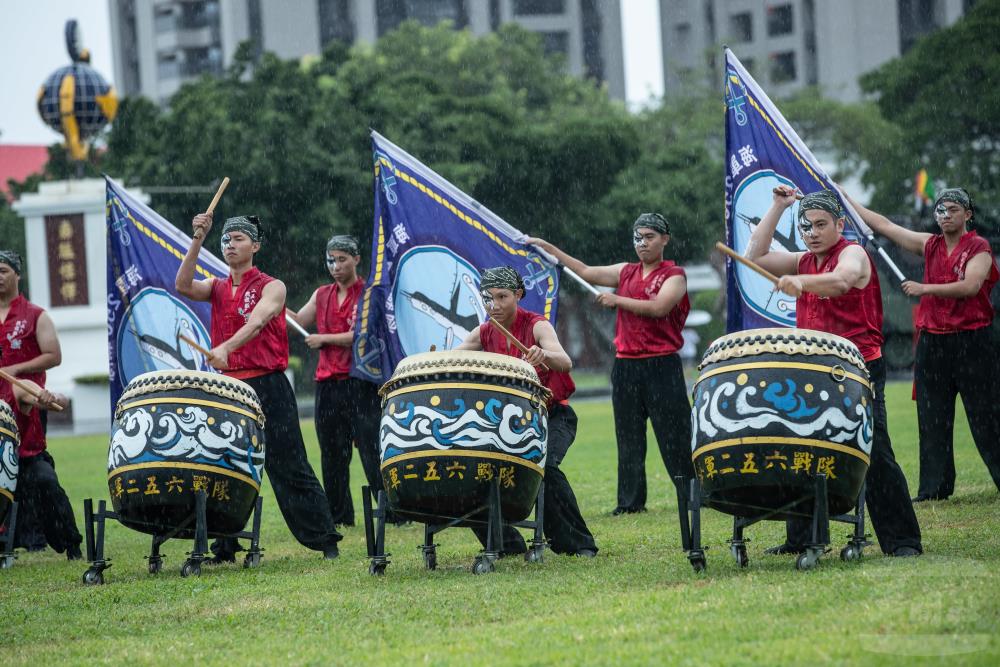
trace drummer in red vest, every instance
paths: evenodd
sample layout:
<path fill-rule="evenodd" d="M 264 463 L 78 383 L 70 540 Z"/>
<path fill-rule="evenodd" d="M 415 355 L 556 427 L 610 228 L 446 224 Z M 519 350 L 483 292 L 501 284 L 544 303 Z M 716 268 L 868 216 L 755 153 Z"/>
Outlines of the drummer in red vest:
<path fill-rule="evenodd" d="M 954 491 L 955 477 L 953 438 L 956 395 L 961 395 L 973 440 L 996 485 L 1000 489 L 1000 396 L 995 379 L 1000 376 L 1000 352 L 989 334 L 994 314 L 989 294 L 1000 277 L 989 243 L 968 227 L 974 216 L 973 202 L 968 192 L 957 187 L 943 190 L 935 202 L 935 219 L 942 233 L 933 234 L 911 231 L 852 201 L 853 205 L 868 225 L 903 249 L 925 257 L 924 282 L 905 281 L 902 288 L 908 295 L 921 297 L 915 324 L 919 332 L 914 369 L 919 434 L 920 482 L 916 502 L 948 498 Z"/>
<path fill-rule="evenodd" d="M 66 552 L 68 558 L 74 560 L 82 557 L 80 547 L 82 538 L 76 526 L 72 508 L 55 472 L 53 460 L 46 450 L 46 435 L 40 409 L 31 409 L 36 402 L 13 401 L 14 389 L 8 382 L 0 380 L 0 397 L 14 409 L 20 437 L 19 460 L 19 474 L 16 499 L 38 523 L 47 543 L 58 552 Z M 22 267 L 21 258 L 13 251 L 0 249 L 0 364 L 5 371 L 34 387 L 43 388 L 46 380 L 45 371 L 61 363 L 61 350 L 53 323 L 44 310 L 28 301 L 18 292 Z M 45 391 L 46 403 L 51 401 L 52 395 Z M 63 407 L 67 404 L 64 397 L 60 397 Z"/>
<path fill-rule="evenodd" d="M 541 239 L 531 238 L 529 242 L 552 254 L 564 265 L 592 284 L 617 288 L 615 293 L 601 293 L 596 300 L 603 306 L 617 309 L 615 336 L 616 355 L 611 376 L 612 398 L 618 454 L 618 482 L 616 515 L 646 511 L 647 494 L 646 473 L 647 422 L 651 421 L 662 459 L 672 480 L 679 476 L 689 479 L 694 475 L 691 458 L 691 406 L 678 352 L 683 346 L 682 330 L 690 309 L 684 269 L 662 256 L 670 238 L 669 224 L 661 214 L 643 212 L 632 225 L 632 240 L 639 262 L 591 267 Z"/>
<path fill-rule="evenodd" d="M 256 392 L 265 416 L 265 467 L 279 507 L 288 527 L 299 542 L 310 549 L 323 552 L 327 560 L 339 556 L 337 543 L 342 537 L 336 530 L 324 493 L 308 461 L 301 432 L 295 395 L 284 373 L 288 363 L 288 344 L 285 319 L 286 285 L 255 268 L 253 261 L 262 244 L 261 225 L 256 216 L 244 216 L 227 219 L 223 227 L 221 251 L 231 273 L 227 279 L 193 280 L 200 247 L 212 226 L 212 214 L 198 214 L 193 219 L 194 237 L 176 276 L 175 285 L 178 292 L 192 299 L 211 302 L 211 338 L 213 346 L 209 360 L 212 365 L 227 375 L 247 383 Z M 234 538 L 216 540 L 212 547 L 215 557 L 208 562 L 235 562 L 235 552 L 242 549 Z"/>
<path fill-rule="evenodd" d="M 320 352 L 316 371 L 315 426 L 321 453 L 323 484 L 335 524 L 353 526 L 355 521 L 349 474 L 353 442 L 357 447 L 366 477 L 373 492 L 382 490 L 382 482 L 379 467 L 378 435 L 381 410 L 377 384 L 350 376 L 354 331 L 358 301 L 365 284 L 356 271 L 360 261 L 358 241 L 351 236 L 336 235 L 327 242 L 325 259 L 327 270 L 334 281 L 315 290 L 307 304 L 293 316 L 300 325 L 307 328 L 315 324 L 318 333 L 309 335 L 304 341 L 311 348 Z"/>
<path fill-rule="evenodd" d="M 886 369 L 882 354 L 882 304 L 878 274 L 871 259 L 861 246 L 843 237 L 844 213 L 837 195 L 829 190 L 815 192 L 801 198 L 796 225 L 808 251 L 796 253 L 770 250 L 776 227 L 785 210 L 796 202 L 796 189 L 782 185 L 775 188 L 772 205 L 754 231 L 748 245 L 747 257 L 780 278 L 776 288 L 797 299 L 795 326 L 839 335 L 853 342 L 865 359 L 873 394 L 874 433 L 866 484 L 867 506 L 880 547 L 885 554 L 899 557 L 916 556 L 922 553 L 921 533 L 909 495 L 906 478 L 895 460 L 888 431 L 884 390 Z M 786 543 L 766 551 L 770 553 L 801 553 L 811 538 L 811 522 L 807 520 L 788 521 Z"/>
<path fill-rule="evenodd" d="M 521 358 L 536 367 L 541 383 L 552 391 L 552 397 L 548 404 L 548 436 L 544 480 L 543 530 L 554 552 L 593 558 L 598 550 L 595 541 L 580 512 L 574 492 L 560 466 L 575 438 L 577 427 L 577 415 L 569 404 L 569 398 L 576 389 L 569 372 L 573 364 L 559 342 L 554 328 L 543 316 L 521 308 L 518 304 L 525 291 L 522 277 L 511 267 L 503 266 L 483 270 L 480 289 L 489 316 L 500 324 L 529 351 L 523 355 L 496 326 L 486 322 L 473 329 L 456 350 L 480 350 Z M 502 552 L 507 554 L 524 553 L 526 548 L 523 538 L 514 528 L 504 530 Z M 487 536 L 485 528 L 477 528 L 473 530 L 485 546 Z M 538 369 L 543 363 L 549 370 Z"/>

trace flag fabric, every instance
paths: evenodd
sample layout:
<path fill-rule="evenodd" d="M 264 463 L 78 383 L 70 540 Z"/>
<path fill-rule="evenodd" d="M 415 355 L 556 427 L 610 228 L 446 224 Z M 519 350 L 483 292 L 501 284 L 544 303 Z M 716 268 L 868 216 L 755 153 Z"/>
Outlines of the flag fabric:
<path fill-rule="evenodd" d="M 914 202 L 915 210 L 922 211 L 924 207 L 933 203 L 936 195 L 934 186 L 929 177 L 926 169 L 921 168 L 917 173 L 914 179 Z"/>
<path fill-rule="evenodd" d="M 373 130 L 374 216 L 370 276 L 357 310 L 352 375 L 378 383 L 388 380 L 401 358 L 431 349 L 448 350 L 460 344 L 467 334 L 487 318 L 479 290 L 481 269 L 509 264 L 524 277 L 525 295 L 520 304 L 524 308 L 544 315 L 553 325 L 556 319 L 559 278 L 558 267 L 525 242 L 526 236 L 382 135 Z"/>
<path fill-rule="evenodd" d="M 872 233 L 839 191 L 819 162 L 732 52 L 726 48 L 725 98 L 726 106 L 726 221 L 728 245 L 742 255 L 746 252 L 751 233 L 772 204 L 772 189 L 779 185 L 795 186 L 805 195 L 825 188 L 838 192 L 846 214 L 845 237 L 862 242 Z M 727 328 L 730 332 L 754 328 L 795 325 L 795 299 L 774 290 L 772 283 L 741 264 L 729 260 L 727 268 Z M 777 226 L 771 248 L 791 252 L 806 250 L 794 226 L 799 207 L 797 203 L 785 211 Z"/>
<path fill-rule="evenodd" d="M 112 414 L 124 387 L 137 375 L 154 370 L 196 370 L 214 372 L 204 356 L 179 339 L 182 334 L 210 350 L 210 305 L 206 302 L 192 302 L 178 294 L 174 287 L 176 273 L 192 240 L 106 175 L 107 274 L 109 370 Z M 196 279 L 228 276 L 228 266 L 202 248 L 196 268 Z"/>

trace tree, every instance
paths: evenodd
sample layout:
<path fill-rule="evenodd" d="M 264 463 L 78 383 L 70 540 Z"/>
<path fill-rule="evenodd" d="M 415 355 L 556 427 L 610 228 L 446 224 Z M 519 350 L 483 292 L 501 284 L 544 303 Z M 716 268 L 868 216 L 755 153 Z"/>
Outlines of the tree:
<path fill-rule="evenodd" d="M 130 184 L 165 185 L 207 184 L 225 174 L 233 180 L 217 211 L 217 218 L 255 212 L 263 218 L 268 239 L 261 267 L 286 279 L 293 304 L 301 302 L 326 273 L 321 260 L 325 239 L 333 233 L 354 233 L 367 243 L 372 225 L 372 160 L 368 128 L 375 128 L 522 230 L 563 240 L 573 252 L 591 237 L 577 231 L 599 224 L 594 207 L 613 185 L 619 172 L 639 154 L 639 134 L 628 112 L 590 82 L 567 75 L 560 62 L 545 57 L 539 36 L 513 25 L 479 38 L 443 24 L 432 29 L 408 22 L 371 46 L 333 46 L 313 61 L 287 62 L 268 54 L 253 64 L 248 47 L 240 50 L 231 69 L 220 79 L 205 78 L 181 88 L 164 112 L 145 100 L 125 100 L 110 134 L 104 167 Z M 192 214 L 207 206 L 205 195 L 154 195 L 153 207 L 184 229 Z"/>
<path fill-rule="evenodd" d="M 865 155 L 870 166 L 864 181 L 875 187 L 875 205 L 889 211 L 898 210 L 900 202 L 907 201 L 908 179 L 922 167 L 926 167 L 930 175 L 948 185 L 965 187 L 971 191 L 979 207 L 978 222 L 995 228 L 1000 218 L 1000 110 L 994 102 L 1000 83 L 1000 51 L 997 40 L 1000 29 L 1000 0 L 979 0 L 966 15 L 952 26 L 939 30 L 920 40 L 909 52 L 861 78 L 863 91 L 875 95 L 882 114 L 900 129 L 898 148 L 889 164 L 879 152 L 868 151 Z"/>

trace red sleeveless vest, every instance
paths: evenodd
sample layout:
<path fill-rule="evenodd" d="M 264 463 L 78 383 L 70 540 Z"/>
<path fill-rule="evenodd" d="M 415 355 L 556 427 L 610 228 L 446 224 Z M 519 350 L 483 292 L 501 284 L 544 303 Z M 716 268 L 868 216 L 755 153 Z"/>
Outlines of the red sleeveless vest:
<path fill-rule="evenodd" d="M 558 403 L 565 404 L 575 390 L 575 384 L 568 372 L 546 371 L 536 368 L 541 383 L 553 392 L 549 407 Z M 507 340 L 506 336 L 487 321 L 480 326 L 480 343 L 484 351 L 522 358 L 521 352 Z M 509 331 L 516 339 L 528 348 L 536 344 L 533 332 L 534 324 L 541 320 L 545 320 L 542 316 L 518 307 L 515 316 L 513 324 Z"/>
<path fill-rule="evenodd" d="M 870 257 L 865 254 L 871 270 L 870 282 L 863 288 L 852 287 L 846 294 L 835 297 L 823 297 L 805 291 L 798 299 L 796 309 L 796 326 L 831 333 L 848 339 L 856 345 L 867 362 L 880 358 L 883 339 L 882 329 L 883 315 L 880 287 L 877 271 Z M 831 272 L 836 268 L 840 254 L 848 245 L 859 245 L 842 237 L 817 267 L 815 254 L 805 252 L 798 262 L 798 274 L 803 275 L 815 275 Z"/>
<path fill-rule="evenodd" d="M 45 310 L 31 303 L 20 294 L 12 301 L 7 317 L 0 325 L 0 345 L 3 351 L 1 365 L 6 366 L 31 360 L 39 356 L 41 352 L 36 335 L 37 320 Z M 33 409 L 28 415 L 24 415 L 19 409 L 13 395 L 13 390 L 9 383 L 0 380 L 3 389 L 0 397 L 8 402 L 15 414 L 20 436 L 19 456 L 25 458 L 39 454 L 47 447 L 39 409 Z M 20 379 L 29 380 L 44 388 L 46 380 L 45 372 L 19 374 Z"/>
<path fill-rule="evenodd" d="M 232 293 L 232 275 L 225 279 L 215 279 L 212 286 L 211 303 L 211 338 L 213 347 L 221 344 L 230 338 L 245 325 L 253 309 L 260 300 L 264 287 L 275 279 L 255 268 L 245 273 L 236 293 Z M 284 306 L 280 313 L 268 322 L 259 334 L 243 346 L 229 354 L 229 372 L 257 371 L 263 373 L 287 369 L 289 355 Z"/>
<path fill-rule="evenodd" d="M 358 301 L 365 285 L 363 280 L 358 279 L 347 290 L 347 294 L 344 300 L 338 304 L 338 287 L 336 283 L 322 286 L 317 290 L 316 301 L 316 321 L 318 334 L 334 334 L 347 332 L 353 330 L 355 324 Z M 316 381 L 331 379 L 344 379 L 349 376 L 353 350 L 352 346 L 327 345 L 321 348 L 315 376 Z"/>
<path fill-rule="evenodd" d="M 683 347 L 682 330 L 691 308 L 687 293 L 665 317 L 648 317 L 629 312 L 622 308 L 617 308 L 615 344 L 618 358 L 646 358 L 673 354 Z M 663 260 L 659 267 L 643 279 L 641 263 L 629 263 L 622 269 L 616 294 L 638 300 L 654 300 L 665 280 L 676 275 L 685 276 L 684 270 L 671 261 Z"/>

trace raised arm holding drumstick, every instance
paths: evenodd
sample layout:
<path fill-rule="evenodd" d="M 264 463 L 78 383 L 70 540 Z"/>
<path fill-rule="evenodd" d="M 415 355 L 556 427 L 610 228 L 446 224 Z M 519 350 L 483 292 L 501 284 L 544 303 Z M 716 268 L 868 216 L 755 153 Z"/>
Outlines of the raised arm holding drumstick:
<path fill-rule="evenodd" d="M 285 284 L 254 267 L 254 257 L 260 250 L 264 239 L 260 220 L 255 216 L 240 216 L 228 219 L 224 224 L 221 245 L 223 258 L 231 271 L 228 277 L 194 281 L 194 271 L 203 240 L 212 227 L 212 213 L 195 215 L 193 240 L 174 280 L 177 291 L 190 299 L 211 302 L 211 338 L 213 347 L 209 352 L 209 361 L 217 369 L 250 385 L 258 396 L 265 416 L 266 470 L 281 512 L 296 539 L 305 547 L 322 552 L 327 559 L 337 558 L 339 540 L 325 495 L 307 459 L 299 422 L 295 395 L 284 374 L 288 364 L 288 343 L 285 318 Z M 233 562 L 240 546 L 234 538 L 222 538 L 211 545 L 215 556 L 209 563 Z"/>
<path fill-rule="evenodd" d="M 633 223 L 630 236 L 638 261 L 604 266 L 590 266 L 540 238 L 529 238 L 528 242 L 553 255 L 565 266 L 590 283 L 617 289 L 614 293 L 602 292 L 595 298 L 602 306 L 617 309 L 615 344 L 616 356 L 612 372 L 612 397 L 618 453 L 618 489 L 614 515 L 645 511 L 647 488 L 645 470 L 647 421 L 651 421 L 662 458 L 672 480 L 679 476 L 693 477 L 690 455 L 690 409 L 679 351 L 683 344 L 681 332 L 690 309 L 684 270 L 673 262 L 664 259 L 664 251 L 671 238 L 668 222 L 658 213 L 644 213 Z"/>

